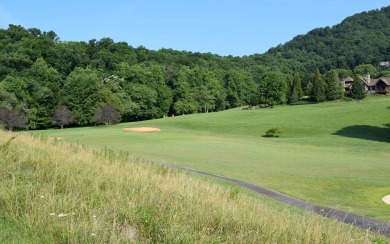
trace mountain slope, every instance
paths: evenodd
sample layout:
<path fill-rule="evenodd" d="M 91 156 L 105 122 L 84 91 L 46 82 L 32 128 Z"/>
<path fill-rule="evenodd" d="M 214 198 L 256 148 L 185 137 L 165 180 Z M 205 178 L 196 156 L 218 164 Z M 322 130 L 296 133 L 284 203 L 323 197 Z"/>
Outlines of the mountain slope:
<path fill-rule="evenodd" d="M 339 24 L 332 27 L 317 28 L 304 35 L 297 36 L 290 41 L 282 45 L 270 49 L 265 54 L 249 56 L 258 61 L 274 60 L 273 63 L 281 63 L 285 65 L 292 62 L 295 66 L 290 68 L 296 71 L 307 72 L 311 72 L 318 68 L 323 73 L 333 68 L 352 69 L 361 64 L 370 64 L 377 66 L 380 61 L 384 61 L 390 59 L 390 7 L 383 7 L 382 9 L 359 13 L 345 19 Z"/>

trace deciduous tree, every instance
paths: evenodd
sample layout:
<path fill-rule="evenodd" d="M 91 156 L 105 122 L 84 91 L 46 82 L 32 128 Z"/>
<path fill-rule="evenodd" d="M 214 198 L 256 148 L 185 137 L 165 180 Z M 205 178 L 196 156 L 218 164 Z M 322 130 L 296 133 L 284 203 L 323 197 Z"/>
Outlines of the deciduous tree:
<path fill-rule="evenodd" d="M 100 93 L 100 87 L 101 83 L 96 73 L 90 69 L 76 68 L 68 77 L 65 84 L 62 92 L 63 104 L 69 108 L 75 116 L 76 123 L 80 125 L 86 125 L 94 123 L 94 114 L 99 102 L 103 100 Z"/>
<path fill-rule="evenodd" d="M 52 119 L 52 123 L 55 125 L 59 125 L 62 130 L 64 126 L 69 125 L 75 122 L 75 119 L 71 111 L 69 111 L 67 107 L 62 105 L 63 106 L 59 106 L 55 111 L 54 115 Z"/>
<path fill-rule="evenodd" d="M 373 75 L 375 75 L 377 72 L 377 70 L 373 65 L 369 64 L 361 64 L 363 65 L 356 66 L 354 69 L 354 74 L 357 76 L 364 76 L 368 74 Z"/>
<path fill-rule="evenodd" d="M 61 76 L 55 69 L 51 67 L 41 58 L 40 58 L 27 70 L 28 80 L 27 84 L 28 86 L 29 97 L 30 97 L 28 114 L 29 120 L 29 127 L 32 129 L 44 128 L 50 125 L 51 123 L 52 116 L 56 106 L 58 106 L 60 99 L 60 86 L 62 82 Z"/>
<path fill-rule="evenodd" d="M 172 85 L 173 89 L 173 112 L 175 115 L 179 115 L 195 113 L 197 110 L 197 103 L 195 102 L 194 93 L 188 81 L 191 71 L 188 67 L 183 67 L 179 70 L 177 79 L 174 80 Z"/>
<path fill-rule="evenodd" d="M 101 123 L 103 123 L 107 125 L 111 124 L 115 124 L 119 122 L 119 120 L 120 120 L 118 111 L 116 110 L 111 106 L 107 104 L 106 103 L 103 107 L 97 108 L 94 117 L 96 122 Z"/>
<path fill-rule="evenodd" d="M 282 73 L 275 71 L 271 71 L 264 73 L 261 80 L 259 88 L 259 99 L 261 103 L 264 103 L 273 106 L 277 104 L 280 104 L 286 101 L 285 97 L 286 91 L 286 83 Z"/>
<path fill-rule="evenodd" d="M 9 109 L 10 108 L 2 107 L 4 108 L 0 108 L 0 124 L 1 122 L 6 130 L 7 128 L 10 132 L 17 128 L 24 128 L 26 125 L 28 121 L 25 113 L 21 111 Z"/>

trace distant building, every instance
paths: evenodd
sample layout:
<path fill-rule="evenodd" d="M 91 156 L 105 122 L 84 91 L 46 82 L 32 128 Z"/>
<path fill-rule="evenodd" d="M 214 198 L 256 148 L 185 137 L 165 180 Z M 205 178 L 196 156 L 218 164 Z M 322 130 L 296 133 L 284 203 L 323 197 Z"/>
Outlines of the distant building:
<path fill-rule="evenodd" d="M 390 67 L 390 61 L 382 61 L 384 62 L 380 62 L 379 65 L 381 68 L 386 68 Z"/>
<path fill-rule="evenodd" d="M 359 77 L 359 81 L 363 83 L 365 87 L 365 91 L 369 94 L 374 94 L 389 95 L 390 93 L 390 77 L 381 77 L 376 79 L 372 79 L 369 74 L 365 77 Z M 352 82 L 354 81 L 352 77 L 348 77 L 340 82 L 342 83 L 346 95 L 349 93 L 352 87 Z"/>

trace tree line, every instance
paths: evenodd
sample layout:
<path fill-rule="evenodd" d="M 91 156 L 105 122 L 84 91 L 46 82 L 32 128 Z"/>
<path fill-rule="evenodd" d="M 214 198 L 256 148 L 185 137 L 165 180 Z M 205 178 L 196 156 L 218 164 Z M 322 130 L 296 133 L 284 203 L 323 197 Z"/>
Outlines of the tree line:
<path fill-rule="evenodd" d="M 0 29 L 0 103 L 0 119 L 8 130 L 21 127 L 29 129 L 41 129 L 57 126 L 63 127 L 70 124 L 78 126 L 145 120 L 167 116 L 218 111 L 248 105 L 264 104 L 270 106 L 283 103 L 294 104 L 340 99 L 344 96 L 340 80 L 348 76 L 363 75 L 369 72 L 373 75 L 390 75 L 388 70 L 378 70 L 374 65 L 378 58 L 356 60 L 347 65 L 340 65 L 336 62 L 331 50 L 319 51 L 325 46 L 311 44 L 320 37 L 326 39 L 335 38 L 335 34 L 348 27 L 364 33 L 366 22 L 358 21 L 373 16 L 370 30 L 386 26 L 389 18 L 384 20 L 379 17 L 389 16 L 390 8 L 383 9 L 350 17 L 334 28 L 323 30 L 314 30 L 306 35 L 297 37 L 287 44 L 271 49 L 265 54 L 240 57 L 222 56 L 209 53 L 196 53 L 166 49 L 154 51 L 141 46 L 135 48 L 124 42 L 114 42 L 111 38 L 94 39 L 87 42 L 62 42 L 54 31 L 45 32 L 35 28 L 26 29 L 16 25 L 9 25 L 8 29 Z M 322 55 L 331 60 L 333 64 L 324 66 L 328 61 L 317 58 Z M 390 47 L 386 50 L 382 44 L 378 46 L 385 53 L 390 52 Z M 351 48 L 353 55 L 358 55 L 355 49 Z M 17 121 L 10 125 L 12 117 Z M 375 24 L 380 18 L 381 26 Z M 370 38 L 371 43 L 378 38 Z M 376 54 L 370 49 L 365 51 Z M 299 47 L 305 44 L 307 48 Z M 367 61 L 365 65 L 360 62 Z"/>

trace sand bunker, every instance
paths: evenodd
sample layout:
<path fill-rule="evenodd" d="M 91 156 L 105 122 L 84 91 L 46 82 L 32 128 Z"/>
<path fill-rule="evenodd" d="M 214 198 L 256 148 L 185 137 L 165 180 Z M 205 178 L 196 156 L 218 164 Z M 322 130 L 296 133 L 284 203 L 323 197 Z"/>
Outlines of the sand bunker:
<path fill-rule="evenodd" d="M 131 128 L 124 128 L 123 130 L 127 131 L 142 132 L 140 133 L 145 132 L 152 132 L 161 131 L 161 129 L 160 128 L 148 127 L 135 127 Z"/>
<path fill-rule="evenodd" d="M 382 199 L 385 203 L 390 205 L 390 195 L 388 195 L 382 198 Z"/>

